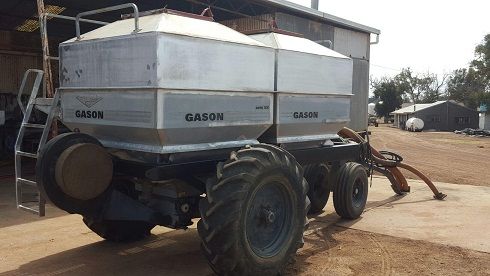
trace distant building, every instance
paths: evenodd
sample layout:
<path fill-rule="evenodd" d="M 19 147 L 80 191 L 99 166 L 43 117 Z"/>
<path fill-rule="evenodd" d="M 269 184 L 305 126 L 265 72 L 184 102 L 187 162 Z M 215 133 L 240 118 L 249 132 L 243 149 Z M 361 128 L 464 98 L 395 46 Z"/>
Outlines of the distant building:
<path fill-rule="evenodd" d="M 420 104 L 412 105 L 402 108 L 389 114 L 394 115 L 394 125 L 403 129 L 405 128 L 405 122 L 410 118 L 415 117 L 424 120 L 424 130 L 452 131 L 457 130 L 461 130 L 465 128 L 479 128 L 479 115 L 478 111 L 468 108 L 453 101 L 438 101 L 430 104 Z"/>

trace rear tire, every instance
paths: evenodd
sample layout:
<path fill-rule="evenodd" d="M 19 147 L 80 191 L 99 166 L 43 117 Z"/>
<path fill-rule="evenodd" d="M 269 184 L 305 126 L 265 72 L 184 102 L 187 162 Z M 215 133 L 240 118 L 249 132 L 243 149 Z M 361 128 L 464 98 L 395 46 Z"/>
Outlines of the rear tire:
<path fill-rule="evenodd" d="M 303 246 L 303 233 L 309 223 L 306 217 L 309 206 L 307 195 L 308 188 L 307 183 L 303 178 L 301 168 L 292 155 L 282 149 L 268 145 L 257 145 L 252 147 L 247 147 L 231 154 L 230 160 L 217 166 L 217 182 L 209 182 L 206 188 L 206 198 L 201 200 L 200 205 L 201 219 L 198 223 L 198 231 L 202 241 L 202 249 L 212 269 L 219 275 L 276 275 L 282 272 L 295 255 L 297 250 Z"/>
<path fill-rule="evenodd" d="M 104 239 L 114 242 L 127 242 L 141 240 L 150 236 L 151 231 L 156 225 L 142 221 L 119 221 L 105 220 L 98 218 L 98 215 L 83 216 L 83 221 L 88 228 Z M 115 189 L 134 199 L 138 199 L 139 194 L 136 190 L 133 182 L 126 180 L 115 180 L 112 184 L 112 189 Z"/>
<path fill-rule="evenodd" d="M 338 180 L 335 186 L 333 197 L 335 210 L 340 217 L 347 219 L 355 219 L 359 217 L 364 210 L 367 201 L 368 191 L 368 177 L 365 168 L 360 164 L 353 162 L 349 162 L 340 167 Z"/>
<path fill-rule="evenodd" d="M 84 217 L 83 221 L 88 228 L 98 235 L 104 239 L 115 242 L 124 242 L 135 241 L 143 239 L 151 235 L 151 230 L 156 226 L 146 222 L 134 221 L 112 221 L 104 220 L 100 221 L 96 219 L 89 217 Z"/>
<path fill-rule="evenodd" d="M 308 214 L 317 214 L 322 212 L 328 201 L 329 197 L 332 187 L 330 179 L 330 168 L 325 164 L 319 163 L 321 164 L 315 164 L 309 165 L 304 167 L 304 177 L 307 181 L 309 185 L 308 196 L 311 202 L 311 207 Z"/>

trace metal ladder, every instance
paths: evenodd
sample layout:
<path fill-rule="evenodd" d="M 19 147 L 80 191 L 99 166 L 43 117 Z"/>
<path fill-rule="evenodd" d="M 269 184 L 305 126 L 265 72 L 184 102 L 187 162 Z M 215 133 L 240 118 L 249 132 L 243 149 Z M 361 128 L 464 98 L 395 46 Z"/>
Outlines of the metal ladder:
<path fill-rule="evenodd" d="M 37 188 L 37 182 L 23 177 L 22 172 L 22 158 L 28 158 L 37 159 L 40 151 L 45 144 L 49 134 L 54 117 L 58 111 L 59 93 L 56 92 L 53 98 L 38 98 L 39 89 L 43 79 L 44 71 L 35 69 L 30 69 L 25 72 L 18 95 L 17 100 L 24 115 L 19 131 L 15 145 L 15 167 L 16 189 L 16 204 L 18 209 L 24 210 L 39 215 L 40 217 L 45 216 L 45 206 L 46 202 Z M 36 152 L 29 152 L 21 150 L 26 130 L 30 128 L 33 129 L 43 129 Z M 24 108 L 21 99 L 22 94 L 28 78 L 31 73 L 35 73 L 36 76 L 27 106 Z M 47 116 L 45 124 L 35 124 L 29 122 L 34 108 L 35 107 L 46 113 Z M 30 186 L 36 188 L 37 192 L 37 201 L 25 201 L 25 186 Z"/>

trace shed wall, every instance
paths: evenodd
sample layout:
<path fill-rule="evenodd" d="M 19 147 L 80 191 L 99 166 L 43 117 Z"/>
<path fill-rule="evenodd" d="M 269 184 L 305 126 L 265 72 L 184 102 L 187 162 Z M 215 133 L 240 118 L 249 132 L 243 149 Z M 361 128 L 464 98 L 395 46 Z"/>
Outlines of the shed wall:
<path fill-rule="evenodd" d="M 0 31 L 0 93 L 17 94 L 20 86 L 21 81 L 25 71 L 33 68 L 38 69 L 42 69 L 42 59 L 40 51 L 40 41 L 38 33 L 33 34 L 7 31 Z"/>
<path fill-rule="evenodd" d="M 359 59 L 353 58 L 353 80 L 352 89 L 354 95 L 352 99 L 350 117 L 351 115 L 351 121 L 349 125 L 352 129 L 359 131 L 366 129 L 368 122 L 368 106 L 369 84 L 369 61 L 363 59 Z"/>
<path fill-rule="evenodd" d="M 422 110 L 415 113 L 413 117 L 421 118 L 424 122 L 424 129 L 427 130 L 452 131 L 457 130 L 461 130 L 465 128 L 478 128 L 479 122 L 479 118 L 477 110 L 472 110 L 454 103 L 449 102 L 447 103 L 441 104 L 428 108 Z M 464 122 L 462 123 L 457 121 L 457 117 L 469 118 L 469 122 Z"/>
<path fill-rule="evenodd" d="M 334 50 L 347 56 L 354 58 L 368 60 L 369 58 L 370 35 L 368 34 L 353 31 L 336 27 L 334 33 Z"/>

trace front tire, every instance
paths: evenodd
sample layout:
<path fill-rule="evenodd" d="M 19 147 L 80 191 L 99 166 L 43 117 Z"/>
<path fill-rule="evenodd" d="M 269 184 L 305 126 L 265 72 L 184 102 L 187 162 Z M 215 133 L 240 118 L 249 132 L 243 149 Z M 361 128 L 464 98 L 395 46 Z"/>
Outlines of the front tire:
<path fill-rule="evenodd" d="M 367 201 L 368 191 L 368 179 L 366 169 L 361 164 L 353 162 L 348 162 L 341 167 L 339 171 L 339 177 L 334 189 L 333 197 L 335 210 L 340 217 L 347 219 L 355 219 L 359 217 L 364 210 Z"/>
<path fill-rule="evenodd" d="M 206 198 L 201 200 L 200 207 L 201 219 L 198 224 L 198 231 L 201 238 L 203 251 L 212 269 L 219 275 L 276 275 L 284 270 L 286 266 L 294 257 L 297 250 L 303 246 L 303 233 L 307 226 L 308 221 L 306 217 L 309 206 L 309 201 L 307 197 L 307 182 L 303 179 L 301 168 L 292 155 L 282 149 L 268 145 L 259 145 L 252 147 L 247 147 L 231 154 L 230 160 L 218 166 L 217 175 L 217 181 L 208 183 L 206 190 Z"/>

